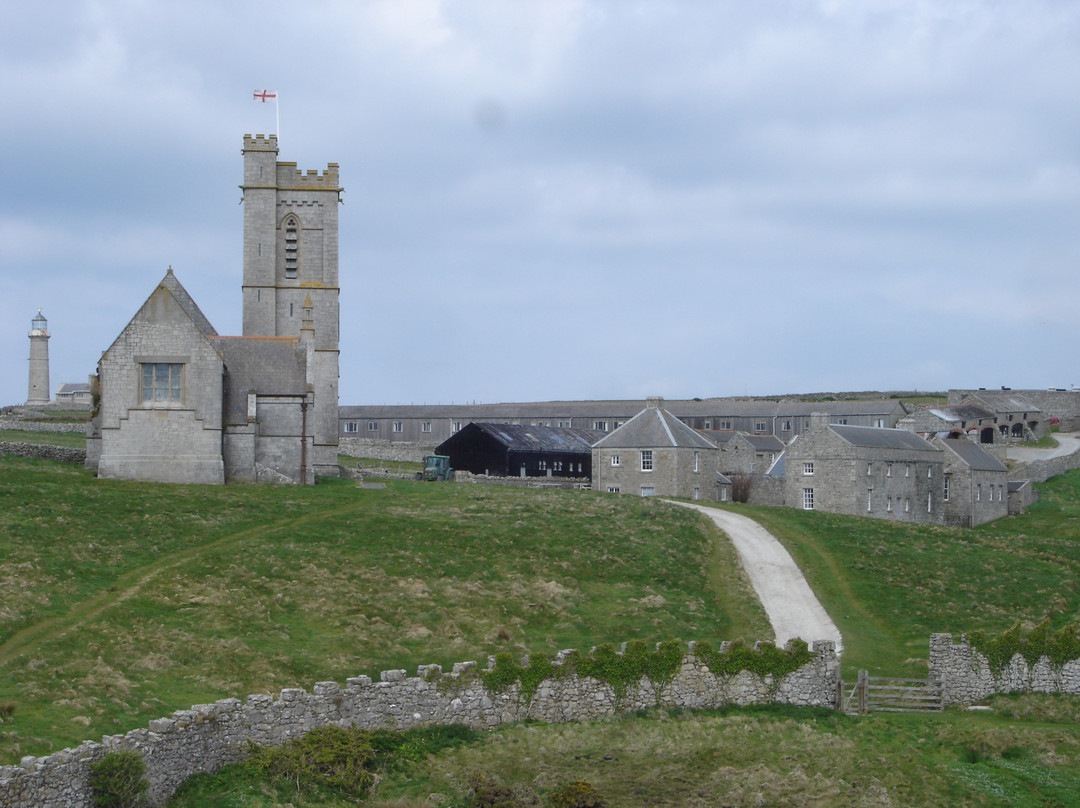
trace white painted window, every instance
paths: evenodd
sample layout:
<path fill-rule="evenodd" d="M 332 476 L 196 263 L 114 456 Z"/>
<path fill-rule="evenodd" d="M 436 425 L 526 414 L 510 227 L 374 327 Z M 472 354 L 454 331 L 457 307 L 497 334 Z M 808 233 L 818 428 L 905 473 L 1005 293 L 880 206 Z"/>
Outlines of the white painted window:
<path fill-rule="evenodd" d="M 379 425 L 377 421 L 369 421 L 367 427 L 368 431 L 371 432 L 378 431 Z"/>
<path fill-rule="evenodd" d="M 872 511 L 872 498 L 873 488 L 867 490 L 867 503 L 866 507 L 868 513 Z"/>
<path fill-rule="evenodd" d="M 610 461 L 612 467 L 619 467 L 621 464 L 621 458 L 619 454 L 615 454 L 611 456 Z"/>
<path fill-rule="evenodd" d="M 732 430 L 732 421 L 727 419 L 719 421 L 719 430 Z"/>
<path fill-rule="evenodd" d="M 866 472 L 867 476 L 871 476 L 872 472 L 872 464 L 868 462 L 867 466 L 867 470 Z"/>
<path fill-rule="evenodd" d="M 948 502 L 950 498 L 950 484 L 951 480 L 950 475 L 945 475 L 943 485 L 943 500 Z"/>
<path fill-rule="evenodd" d="M 462 429 L 463 423 L 460 421 L 453 421 L 452 424 L 452 433 L 456 433 Z"/>
<path fill-rule="evenodd" d="M 694 487 L 692 494 L 692 499 L 696 501 L 700 499 L 700 487 Z"/>
<path fill-rule="evenodd" d="M 395 421 L 393 424 L 392 431 L 396 433 L 401 433 L 403 430 L 403 422 L 399 421 Z"/>
<path fill-rule="evenodd" d="M 910 464 L 906 464 L 905 467 L 905 477 L 910 477 L 911 469 L 911 468 Z"/>
<path fill-rule="evenodd" d="M 711 421 L 709 420 L 705 420 L 704 423 L 704 429 L 706 430 L 710 430 L 711 428 Z"/>
<path fill-rule="evenodd" d="M 928 491 L 927 504 L 927 513 L 932 513 L 932 493 Z"/>
<path fill-rule="evenodd" d="M 693 472 L 700 472 L 700 452 L 696 450 L 693 453 Z"/>
<path fill-rule="evenodd" d="M 643 497 L 654 496 L 655 492 L 654 487 L 650 486 L 642 486 L 640 489 L 640 495 Z"/>
<path fill-rule="evenodd" d="M 421 424 L 421 431 L 424 433 L 431 433 L 431 421 L 423 421 Z"/>
<path fill-rule="evenodd" d="M 599 421 L 594 421 L 593 428 L 595 430 L 603 431 L 607 431 L 607 421 L 597 420 Z"/>
<path fill-rule="evenodd" d="M 345 423 L 345 433 L 356 433 L 358 430 L 358 426 L 357 422 L 350 421 Z"/>
<path fill-rule="evenodd" d="M 814 476 L 814 462 L 810 461 L 811 462 L 803 462 L 803 476 Z"/>
<path fill-rule="evenodd" d="M 726 486 L 722 486 L 720 489 L 720 501 L 728 501 L 728 490 Z"/>
<path fill-rule="evenodd" d="M 888 495 L 887 500 L 887 504 L 886 511 L 890 513 L 892 512 L 892 497 Z"/>
<path fill-rule="evenodd" d="M 906 498 L 905 501 L 905 513 L 910 512 L 910 498 Z"/>
<path fill-rule="evenodd" d="M 767 425 L 766 421 L 755 421 L 754 433 L 759 435 L 766 434 L 767 429 Z"/>
<path fill-rule="evenodd" d="M 982 487 L 982 483 L 977 483 L 976 501 L 981 501 Z"/>
<path fill-rule="evenodd" d="M 887 472 L 886 476 L 888 477 L 892 477 L 892 472 L 893 464 L 891 463 L 887 463 Z"/>
<path fill-rule="evenodd" d="M 607 490 L 608 492 L 609 493 L 614 493 L 616 494 L 620 493 L 620 487 L 618 486 L 608 486 Z"/>
<path fill-rule="evenodd" d="M 653 454 L 652 450 L 641 450 L 640 455 L 640 467 L 642 472 L 653 471 Z"/>
<path fill-rule="evenodd" d="M 814 488 L 803 488 L 803 509 L 808 510 L 814 510 Z"/>

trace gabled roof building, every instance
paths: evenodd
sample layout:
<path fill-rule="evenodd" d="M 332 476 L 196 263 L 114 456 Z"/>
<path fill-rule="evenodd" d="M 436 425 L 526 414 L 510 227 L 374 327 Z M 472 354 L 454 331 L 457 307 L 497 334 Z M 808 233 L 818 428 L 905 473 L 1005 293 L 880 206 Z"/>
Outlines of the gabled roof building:
<path fill-rule="evenodd" d="M 468 424 L 437 447 L 435 453 L 449 456 L 451 468 L 481 475 L 505 477 L 591 477 L 592 459 L 592 444 L 604 436 L 603 432 L 593 430 L 474 422 Z"/>
<path fill-rule="evenodd" d="M 717 477 L 717 446 L 662 407 L 663 398 L 653 397 L 647 400 L 646 407 L 617 429 L 593 444 L 593 489 L 600 491 L 648 496 L 658 495 L 694 499 L 717 499 L 719 487 Z"/>

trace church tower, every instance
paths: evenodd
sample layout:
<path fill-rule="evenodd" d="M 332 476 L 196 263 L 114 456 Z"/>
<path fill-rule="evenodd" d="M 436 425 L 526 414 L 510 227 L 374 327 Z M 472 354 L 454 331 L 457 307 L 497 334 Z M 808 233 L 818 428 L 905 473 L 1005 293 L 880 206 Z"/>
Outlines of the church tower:
<path fill-rule="evenodd" d="M 39 309 L 38 314 L 33 318 L 29 334 L 30 344 L 28 398 L 26 402 L 27 406 L 36 406 L 50 404 L 51 396 L 49 378 L 49 364 L 48 341 L 50 336 L 47 330 L 47 321 Z"/>
<path fill-rule="evenodd" d="M 243 330 L 245 337 L 271 336 L 313 340 L 308 371 L 314 390 L 314 410 L 311 414 L 314 439 L 314 472 L 321 475 L 337 475 L 339 342 L 338 209 L 341 191 L 337 163 L 329 163 L 325 171 L 299 171 L 295 163 L 278 161 L 277 135 L 244 135 L 244 167 Z"/>

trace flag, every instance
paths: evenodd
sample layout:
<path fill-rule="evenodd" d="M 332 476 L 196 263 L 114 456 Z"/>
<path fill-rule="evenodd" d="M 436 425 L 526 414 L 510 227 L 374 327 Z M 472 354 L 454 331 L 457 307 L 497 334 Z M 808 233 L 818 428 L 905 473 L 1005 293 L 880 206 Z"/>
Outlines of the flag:
<path fill-rule="evenodd" d="M 274 100 L 276 103 L 277 97 L 277 92 L 264 89 L 260 91 L 254 91 L 253 96 L 254 100 L 260 101 L 264 103 L 270 100 Z"/>

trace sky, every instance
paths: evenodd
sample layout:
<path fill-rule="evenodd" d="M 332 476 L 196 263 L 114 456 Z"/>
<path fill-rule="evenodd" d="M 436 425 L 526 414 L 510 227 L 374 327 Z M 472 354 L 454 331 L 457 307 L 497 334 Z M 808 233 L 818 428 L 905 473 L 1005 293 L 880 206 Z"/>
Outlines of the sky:
<path fill-rule="evenodd" d="M 165 1 L 149 0 L 0 0 L 0 328 L 0 405 L 26 401 L 30 321 L 41 307 L 50 327 L 51 387 L 84 380 L 170 266 L 221 335 L 241 333 L 242 136 L 278 132 L 281 159 L 306 170 L 340 164 L 341 404 L 444 403 L 786 394 L 819 391 L 1069 387 L 1079 383 L 1080 280 L 1080 4 L 1069 0 L 543 0 Z M 252 99 L 263 88 L 279 92 L 279 108 Z"/>

